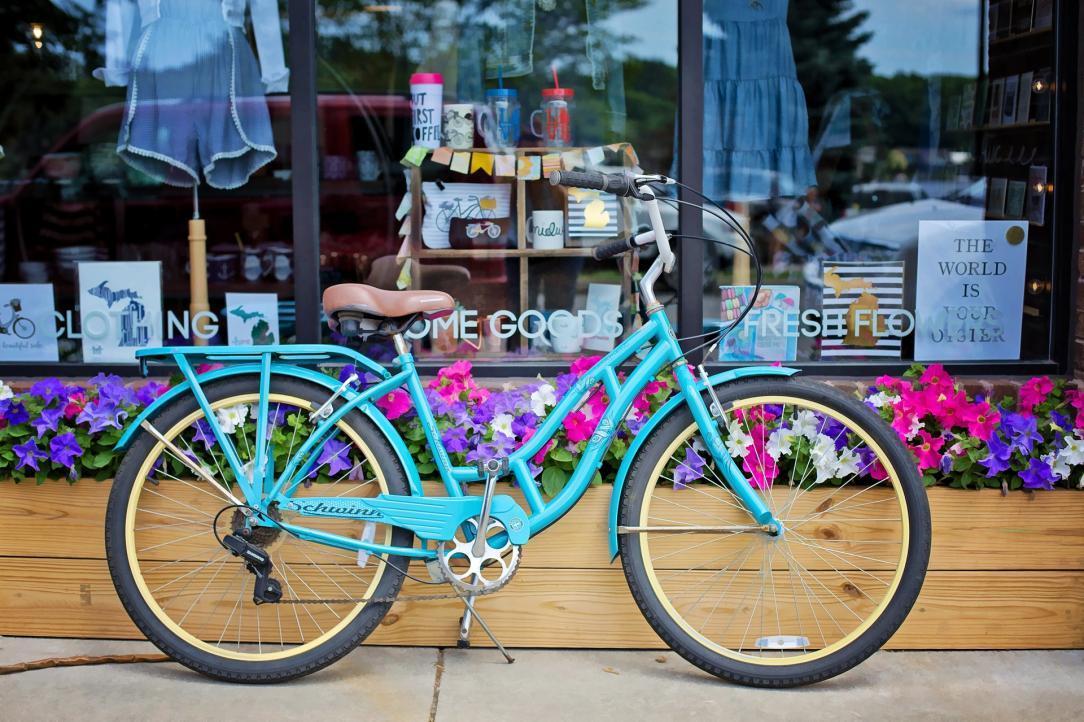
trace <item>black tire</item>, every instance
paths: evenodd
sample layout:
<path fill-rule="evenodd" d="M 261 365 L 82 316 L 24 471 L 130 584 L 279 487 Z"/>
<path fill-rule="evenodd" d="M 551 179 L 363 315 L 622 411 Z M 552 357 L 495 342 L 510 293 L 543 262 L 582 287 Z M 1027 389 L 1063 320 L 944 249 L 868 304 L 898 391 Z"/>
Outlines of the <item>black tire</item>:
<path fill-rule="evenodd" d="M 135 439 L 121 463 L 111 491 L 106 515 L 105 542 L 110 573 L 118 595 L 132 620 L 146 637 L 167 655 L 190 669 L 219 680 L 243 683 L 271 683 L 289 680 L 315 672 L 333 663 L 357 647 L 378 625 L 392 606 L 390 602 L 370 603 L 344 628 L 315 648 L 287 658 L 270 661 L 253 661 L 229 659 L 197 648 L 170 629 L 153 612 L 140 592 L 128 560 L 125 527 L 125 518 L 135 478 L 145 459 L 156 445 L 156 439 L 144 431 Z M 373 422 L 355 410 L 344 419 L 369 447 L 383 472 L 390 494 L 410 494 L 406 474 L 388 441 Z M 311 401 L 314 409 L 325 401 L 330 394 L 325 387 L 293 378 L 273 378 L 270 385 L 271 394 L 280 393 Z M 253 376 L 225 379 L 203 386 L 210 402 L 255 392 L 259 380 Z M 373 593 L 378 597 L 393 597 L 400 592 L 410 559 L 403 557 L 392 557 Z M 171 428 L 199 407 L 192 395 L 186 395 L 164 408 L 152 421 L 161 432 Z M 413 533 L 396 527 L 392 536 L 393 545 L 409 547 L 413 542 Z"/>
<path fill-rule="evenodd" d="M 669 647 L 702 670 L 731 682 L 754 687 L 779 688 L 809 685 L 836 676 L 859 664 L 883 646 L 902 624 L 920 593 L 928 562 L 931 540 L 931 524 L 927 497 L 913 458 L 890 427 L 858 400 L 847 396 L 824 384 L 795 379 L 755 380 L 717 387 L 717 395 L 724 408 L 740 399 L 781 394 L 815 402 L 840 412 L 861 424 L 882 449 L 899 476 L 909 519 L 909 537 L 908 552 L 900 581 L 887 607 L 871 626 L 844 647 L 822 658 L 797 664 L 777 667 L 740 661 L 721 654 L 697 641 L 669 615 L 651 583 L 640 552 L 641 534 L 619 535 L 619 546 L 625 575 L 636 603 L 650 625 Z M 660 424 L 639 452 L 632 465 L 620 500 L 619 525 L 635 525 L 651 476 L 661 456 L 694 421 L 688 408 L 683 405 Z"/>

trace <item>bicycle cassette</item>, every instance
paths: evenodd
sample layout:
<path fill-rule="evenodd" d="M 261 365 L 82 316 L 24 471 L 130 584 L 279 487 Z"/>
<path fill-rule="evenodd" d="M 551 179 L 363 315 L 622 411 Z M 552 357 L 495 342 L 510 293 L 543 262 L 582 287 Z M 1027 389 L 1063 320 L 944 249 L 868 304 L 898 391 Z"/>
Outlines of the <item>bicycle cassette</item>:
<path fill-rule="evenodd" d="M 464 593 L 473 594 L 486 594 L 494 592 L 508 583 L 517 571 L 521 554 L 521 546 L 510 543 L 504 523 L 491 518 L 486 531 L 483 552 L 476 557 L 474 553 L 474 533 L 469 540 L 461 528 L 451 541 L 442 541 L 438 547 L 437 560 L 445 581 Z M 477 531 L 477 519 L 469 519 L 467 523 Z M 498 538 L 502 540 L 498 546 L 493 546 L 493 541 Z"/>

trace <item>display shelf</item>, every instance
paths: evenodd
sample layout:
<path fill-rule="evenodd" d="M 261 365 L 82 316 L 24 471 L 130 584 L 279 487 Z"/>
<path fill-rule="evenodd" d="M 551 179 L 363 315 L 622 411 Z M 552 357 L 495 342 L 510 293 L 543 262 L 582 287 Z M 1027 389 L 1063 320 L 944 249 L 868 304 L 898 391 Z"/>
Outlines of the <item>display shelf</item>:
<path fill-rule="evenodd" d="M 437 249 L 425 247 L 421 232 L 425 212 L 421 191 L 424 176 L 419 165 L 410 168 L 411 180 L 410 233 L 407 240 L 407 256 L 418 261 L 451 261 L 458 260 L 513 259 L 518 262 L 518 284 L 515 277 L 509 279 L 521 313 L 533 305 L 529 289 L 529 263 L 531 259 L 560 258 L 589 258 L 593 256 L 593 246 L 630 233 L 633 222 L 633 206 L 629 199 L 619 198 L 617 232 L 611 236 L 590 239 L 591 246 L 572 246 L 568 233 L 568 192 L 566 188 L 550 186 L 545 176 L 530 180 L 514 176 L 489 175 L 494 183 L 509 183 L 512 187 L 510 214 L 515 221 L 509 232 L 516 245 L 507 248 Z M 535 249 L 528 244 L 527 225 L 531 202 L 530 184 L 544 184 L 544 193 L 549 193 L 551 202 L 565 211 L 565 247 L 558 249 Z M 537 156 L 573 152 L 586 156 L 590 146 L 560 147 L 523 147 L 501 151 L 486 148 L 454 149 L 453 153 L 485 153 L 493 155 Z M 633 291 L 632 276 L 637 267 L 636 258 L 626 259 L 622 264 L 622 305 L 626 307 Z M 628 167 L 630 143 L 620 142 L 602 146 L 618 157 L 622 166 Z M 426 267 L 422 262 L 413 265 L 411 282 L 413 288 L 425 288 Z M 445 167 L 440 170 L 442 177 L 455 176 L 469 182 L 479 172 L 460 174 Z M 521 353 L 528 350 L 529 340 L 521 335 L 518 346 Z M 426 350 L 416 348 L 416 353 L 425 357 Z"/>

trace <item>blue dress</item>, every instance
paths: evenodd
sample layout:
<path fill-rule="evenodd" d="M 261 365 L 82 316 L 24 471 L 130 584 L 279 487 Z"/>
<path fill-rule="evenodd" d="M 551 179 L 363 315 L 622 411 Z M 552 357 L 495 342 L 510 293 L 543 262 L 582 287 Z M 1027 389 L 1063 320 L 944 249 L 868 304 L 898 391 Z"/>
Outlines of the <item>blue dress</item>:
<path fill-rule="evenodd" d="M 798 81 L 786 19 L 788 0 L 705 0 L 704 8 L 705 123 L 704 128 L 704 192 L 713 199 L 745 201 L 802 194 L 817 182 L 808 145 L 808 119 L 805 95 Z"/>

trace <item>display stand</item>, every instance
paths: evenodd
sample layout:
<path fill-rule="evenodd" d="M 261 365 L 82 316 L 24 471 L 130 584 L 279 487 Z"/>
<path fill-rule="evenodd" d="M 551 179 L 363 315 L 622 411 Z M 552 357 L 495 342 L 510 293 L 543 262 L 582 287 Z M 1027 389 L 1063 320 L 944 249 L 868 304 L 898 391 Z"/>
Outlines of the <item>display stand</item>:
<path fill-rule="evenodd" d="M 496 183 L 508 182 L 514 184 L 512 205 L 515 233 L 515 246 L 505 248 L 455 249 L 432 249 L 424 246 L 421 231 L 424 215 L 424 204 L 421 192 L 423 177 L 422 168 L 414 165 L 411 169 L 411 197 L 409 247 L 408 257 L 416 261 L 412 266 L 412 288 L 425 288 L 425 267 L 422 262 L 436 260 L 516 259 L 518 267 L 518 300 L 520 313 L 530 308 L 529 287 L 529 264 L 531 259 L 554 258 L 593 258 L 593 246 L 616 237 L 622 237 L 633 230 L 633 205 L 630 199 L 618 198 L 620 213 L 617 233 L 609 238 L 593 238 L 589 247 L 565 247 L 558 249 L 535 249 L 529 244 L 527 236 L 527 219 L 530 212 L 529 203 L 528 184 L 544 183 L 559 201 L 566 214 L 566 244 L 568 227 L 567 219 L 568 191 L 565 187 L 550 187 L 547 178 L 528 180 L 517 177 L 492 176 L 485 178 Z M 631 298 L 632 276 L 637 266 L 635 258 L 625 258 L 621 265 L 622 281 L 622 305 L 627 307 Z M 514 153 L 518 164 L 519 158 L 575 151 L 586 152 L 587 148 L 518 148 L 507 152 Z M 455 174 L 447 168 L 442 168 L 443 175 L 454 175 L 469 182 L 481 174 Z M 520 336 L 519 350 L 527 351 L 528 339 Z M 495 153 L 491 149 L 479 148 L 468 152 Z M 624 152 L 621 157 L 628 157 Z"/>
<path fill-rule="evenodd" d="M 207 238 L 205 221 L 199 216 L 198 186 L 193 186 L 193 217 L 188 221 L 190 300 L 189 311 L 193 345 L 203 346 L 208 344 L 208 339 L 197 333 L 197 319 L 204 318 L 200 314 L 209 312 L 208 283 L 206 257 L 206 244 Z"/>

